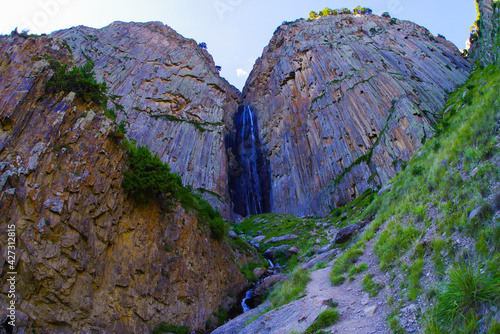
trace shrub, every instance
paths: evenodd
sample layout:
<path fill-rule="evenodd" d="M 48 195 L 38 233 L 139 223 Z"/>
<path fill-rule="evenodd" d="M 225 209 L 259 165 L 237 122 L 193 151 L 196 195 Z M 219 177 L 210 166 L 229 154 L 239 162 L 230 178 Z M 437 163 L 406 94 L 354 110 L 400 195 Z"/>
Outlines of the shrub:
<path fill-rule="evenodd" d="M 93 70 L 94 66 L 94 62 L 87 58 L 87 63 L 80 67 L 75 66 L 68 72 L 68 66 L 59 62 L 54 60 L 49 60 L 50 64 L 54 71 L 53 75 L 47 83 L 47 90 L 51 92 L 58 92 L 62 91 L 67 92 L 75 92 L 77 96 L 88 102 L 92 101 L 98 105 L 105 106 L 107 99 L 106 95 L 105 95 L 107 88 L 105 83 L 97 83 Z"/>
<path fill-rule="evenodd" d="M 360 6 L 358 5 L 353 11 L 354 14 L 362 14 L 367 15 L 372 14 L 373 11 L 369 8 Z"/>
<path fill-rule="evenodd" d="M 167 325 L 164 321 L 155 326 L 152 332 L 154 334 L 170 333 L 177 334 L 187 334 L 190 332 L 188 327 L 184 326 Z"/>
<path fill-rule="evenodd" d="M 207 49 L 207 44 L 204 42 L 202 42 L 197 45 L 202 49 Z"/>
<path fill-rule="evenodd" d="M 146 203 L 150 197 L 159 197 L 161 194 L 170 200 L 174 200 L 182 187 L 182 183 L 180 177 L 176 174 L 170 172 L 170 168 L 168 164 L 161 161 L 157 154 L 152 155 L 147 146 L 143 146 L 138 148 L 131 146 L 129 152 L 129 170 L 125 172 L 125 176 L 122 185 L 128 194 L 141 203 Z"/>
<path fill-rule="evenodd" d="M 390 12 L 383 12 L 381 15 L 382 17 L 387 18 L 391 18 L 390 14 L 388 13 Z"/>
<path fill-rule="evenodd" d="M 309 14 L 309 19 L 315 19 L 319 17 L 318 13 L 314 12 L 316 11 L 311 11 Z"/>

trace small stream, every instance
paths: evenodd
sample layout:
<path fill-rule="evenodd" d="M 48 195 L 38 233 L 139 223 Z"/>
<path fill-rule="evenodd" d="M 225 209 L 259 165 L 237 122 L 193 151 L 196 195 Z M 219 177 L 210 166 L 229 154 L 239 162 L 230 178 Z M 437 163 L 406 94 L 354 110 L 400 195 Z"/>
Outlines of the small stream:
<path fill-rule="evenodd" d="M 261 279 L 257 282 L 254 284 L 252 284 L 251 288 L 247 291 L 244 298 L 242 299 L 241 304 L 244 313 L 252 309 L 247 303 L 247 301 L 253 298 L 253 293 L 255 290 L 266 277 L 268 277 L 267 275 L 263 275 Z M 266 259 L 269 263 L 270 264 L 269 269 L 271 269 L 275 268 L 275 264 L 270 260 Z"/>

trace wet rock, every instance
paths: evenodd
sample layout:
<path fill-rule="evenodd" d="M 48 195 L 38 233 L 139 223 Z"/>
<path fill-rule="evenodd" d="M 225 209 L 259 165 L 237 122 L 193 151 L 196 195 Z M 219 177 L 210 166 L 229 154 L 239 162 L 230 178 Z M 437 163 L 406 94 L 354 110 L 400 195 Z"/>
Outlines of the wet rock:
<path fill-rule="evenodd" d="M 336 235 L 334 241 L 334 243 L 339 244 L 345 243 L 345 242 L 349 241 L 352 237 L 360 228 L 361 227 L 357 224 L 352 224 L 350 225 L 345 227 L 340 230 Z"/>

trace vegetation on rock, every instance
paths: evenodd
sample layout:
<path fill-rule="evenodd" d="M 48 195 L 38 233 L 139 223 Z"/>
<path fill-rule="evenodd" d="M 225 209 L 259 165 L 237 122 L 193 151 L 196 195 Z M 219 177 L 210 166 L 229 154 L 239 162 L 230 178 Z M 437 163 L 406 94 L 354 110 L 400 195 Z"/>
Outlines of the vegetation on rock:
<path fill-rule="evenodd" d="M 355 7 L 352 12 L 347 8 L 335 9 L 331 9 L 327 7 L 319 12 L 311 11 L 309 15 L 309 19 L 315 19 L 324 16 L 329 16 L 345 14 L 360 14 L 367 15 L 372 14 L 373 11 L 369 8 L 360 6 Z"/>
<path fill-rule="evenodd" d="M 88 102 L 92 101 L 97 104 L 104 107 L 107 101 L 106 93 L 107 87 L 105 83 L 99 83 L 96 81 L 95 74 L 93 71 L 94 63 L 91 59 L 87 58 L 87 62 L 82 67 L 74 66 L 68 71 L 68 66 L 55 60 L 49 60 L 51 66 L 54 71 L 53 75 L 47 83 L 47 90 L 56 93 L 62 91 L 67 93 L 71 92 L 75 92 L 77 96 Z"/>
<path fill-rule="evenodd" d="M 222 240 L 228 231 L 228 227 L 219 212 L 211 206 L 209 202 L 198 193 L 194 193 L 192 189 L 183 185 L 180 177 L 176 174 L 172 173 L 169 165 L 161 161 L 157 154 L 152 154 L 147 146 L 136 147 L 135 145 L 127 142 L 129 166 L 129 170 L 124 172 L 124 178 L 122 184 L 125 190 L 129 195 L 140 203 L 145 204 L 150 200 L 156 198 L 162 198 L 167 204 L 172 205 L 175 201 L 179 201 L 185 209 L 194 210 L 201 221 L 208 224 L 212 237 L 217 240 Z"/>

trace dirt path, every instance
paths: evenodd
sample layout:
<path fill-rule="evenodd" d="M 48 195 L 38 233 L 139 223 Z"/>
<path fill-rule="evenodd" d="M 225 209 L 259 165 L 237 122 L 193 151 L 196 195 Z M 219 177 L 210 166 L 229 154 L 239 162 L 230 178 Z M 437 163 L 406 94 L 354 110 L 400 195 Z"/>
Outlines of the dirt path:
<path fill-rule="evenodd" d="M 369 267 L 368 271 L 360 274 L 352 281 L 346 281 L 343 285 L 334 287 L 330 283 L 329 275 L 333 261 L 329 263 L 327 268 L 310 272 L 311 280 L 306 288 L 307 296 L 273 310 L 265 313 L 266 304 L 260 306 L 241 315 L 215 330 L 212 334 L 279 334 L 302 333 L 308 326 L 312 324 L 319 314 L 327 308 L 327 301 L 331 299 L 338 304 L 337 309 L 340 314 L 340 320 L 334 325 L 324 329 L 326 332 L 347 334 L 390 333 L 386 323 L 387 312 L 386 299 L 386 289 L 382 289 L 376 297 L 370 298 L 367 292 L 362 290 L 362 281 L 367 272 L 373 274 L 375 282 L 383 282 L 389 280 L 378 269 L 378 260 L 373 254 L 373 240 L 368 242 L 364 251 L 357 264 L 366 263 Z"/>
<path fill-rule="evenodd" d="M 342 286 L 331 286 L 329 276 L 331 270 L 330 266 L 310 273 L 311 280 L 306 289 L 308 297 L 323 299 L 332 298 L 333 301 L 338 303 L 337 309 L 341 316 L 338 322 L 334 325 L 325 329 L 334 333 L 354 333 L 358 334 L 379 333 L 390 333 L 386 323 L 387 312 L 386 301 L 386 289 L 383 288 L 376 297 L 370 298 L 368 293 L 362 290 L 362 281 L 367 272 L 373 274 L 374 281 L 385 281 L 384 275 L 378 270 L 378 261 L 375 255 L 373 255 L 373 245 L 374 241 L 370 241 L 365 249 L 363 254 L 357 264 L 365 263 L 369 265 L 370 269 L 364 273 L 359 274 L 354 281 L 346 281 Z"/>

